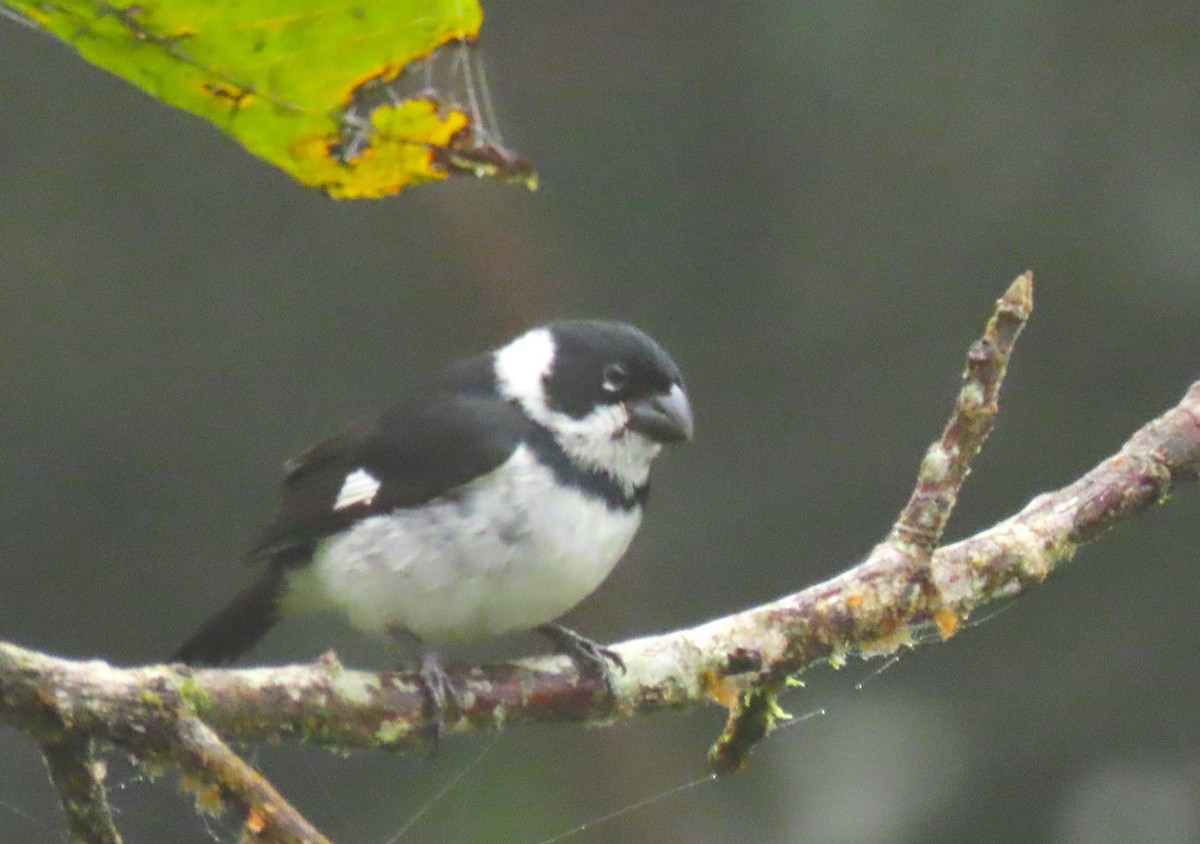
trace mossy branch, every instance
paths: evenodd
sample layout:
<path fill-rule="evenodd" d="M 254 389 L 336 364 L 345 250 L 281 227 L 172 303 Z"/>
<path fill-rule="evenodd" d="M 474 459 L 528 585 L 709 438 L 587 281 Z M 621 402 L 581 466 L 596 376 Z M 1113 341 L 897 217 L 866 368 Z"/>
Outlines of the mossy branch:
<path fill-rule="evenodd" d="M 912 496 L 885 540 L 864 561 L 829 580 L 764 605 L 684 630 L 613 645 L 628 669 L 615 677 L 615 698 L 600 682 L 578 676 L 572 661 L 558 656 L 448 670 L 461 703 L 445 714 L 447 735 L 545 721 L 607 723 L 649 712 L 715 702 L 729 709 L 731 720 L 709 756 L 718 772 L 732 772 L 744 765 L 748 751 L 783 716 L 773 698 L 789 677 L 817 663 L 884 654 L 914 643 L 913 629 L 931 624 L 948 639 L 977 606 L 1036 586 L 1083 544 L 1168 496 L 1179 484 L 1200 476 L 1200 382 L 1193 384 L 1179 404 L 1142 428 L 1115 454 L 1069 486 L 1036 497 L 1021 512 L 967 539 L 941 548 L 938 544 L 972 460 L 991 429 L 1009 353 L 1032 307 L 1032 279 L 1027 273 L 1016 280 L 1001 300 L 981 340 L 972 346 L 960 395 L 941 437 L 925 455 Z M 371 747 L 404 752 L 429 742 L 424 691 L 416 672 L 347 670 L 331 655 L 312 664 L 262 668 L 193 670 L 179 666 L 115 667 L 103 662 L 67 660 L 0 642 L 0 722 L 26 731 L 42 746 L 63 799 L 68 825 L 78 841 L 119 842 L 107 807 L 97 749 L 117 747 L 152 767 L 176 769 L 203 809 L 224 807 L 240 813 L 248 840 L 282 842 L 326 840 L 225 744 L 290 738 L 340 750 Z"/>

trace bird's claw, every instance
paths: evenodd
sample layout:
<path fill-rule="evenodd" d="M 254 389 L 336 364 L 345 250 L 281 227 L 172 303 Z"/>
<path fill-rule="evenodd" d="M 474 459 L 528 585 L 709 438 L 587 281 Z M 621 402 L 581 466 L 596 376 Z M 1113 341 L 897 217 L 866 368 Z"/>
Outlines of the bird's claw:
<path fill-rule="evenodd" d="M 582 676 L 597 680 L 603 681 L 610 695 L 614 698 L 616 694 L 612 671 L 609 667 L 610 662 L 625 673 L 626 667 L 622 658 L 614 651 L 601 645 L 571 629 L 555 624 L 541 625 L 537 631 L 548 638 L 553 644 L 556 651 L 571 658 Z"/>
<path fill-rule="evenodd" d="M 436 753 L 445 729 L 445 715 L 447 701 L 456 708 L 460 708 L 460 701 L 457 693 L 451 684 L 449 676 L 445 671 L 437 654 L 431 651 L 424 654 L 419 674 L 426 691 L 425 713 L 427 717 L 432 745 L 432 752 Z"/>

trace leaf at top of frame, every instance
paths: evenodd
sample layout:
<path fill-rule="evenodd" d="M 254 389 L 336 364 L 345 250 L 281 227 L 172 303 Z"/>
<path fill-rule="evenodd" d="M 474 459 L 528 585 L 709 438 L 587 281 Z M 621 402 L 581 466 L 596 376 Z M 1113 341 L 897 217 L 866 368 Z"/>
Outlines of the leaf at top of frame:
<path fill-rule="evenodd" d="M 3 0 L 8 6 L 76 48 L 84 58 L 130 81 L 162 101 L 194 113 L 221 127 L 256 155 L 284 169 L 297 180 L 340 198 L 384 197 L 415 183 L 461 174 L 504 179 L 536 186 L 532 165 L 506 151 L 492 125 L 485 83 L 473 52 L 483 15 L 476 0 L 144 0 L 122 4 L 73 0 Z"/>

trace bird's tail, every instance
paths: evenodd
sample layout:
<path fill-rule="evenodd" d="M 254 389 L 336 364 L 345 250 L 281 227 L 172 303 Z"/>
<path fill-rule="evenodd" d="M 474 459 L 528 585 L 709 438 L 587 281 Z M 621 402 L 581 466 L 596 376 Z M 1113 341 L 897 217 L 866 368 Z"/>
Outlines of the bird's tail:
<path fill-rule="evenodd" d="M 287 585 L 287 571 L 283 566 L 271 565 L 264 576 L 201 626 L 172 656 L 170 661 L 194 665 L 217 665 L 229 663 L 256 644 L 280 618 L 280 599 Z"/>

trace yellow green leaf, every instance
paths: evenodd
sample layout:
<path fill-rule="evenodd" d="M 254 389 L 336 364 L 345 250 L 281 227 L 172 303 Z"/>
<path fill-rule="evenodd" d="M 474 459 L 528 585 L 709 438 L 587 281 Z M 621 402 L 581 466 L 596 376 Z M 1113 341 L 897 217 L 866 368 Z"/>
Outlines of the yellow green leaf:
<path fill-rule="evenodd" d="M 476 0 L 143 0 L 123 4 L 69 0 L 3 0 L 8 6 L 76 48 L 84 58 L 124 78 L 163 101 L 203 117 L 237 138 L 248 150 L 288 172 L 299 181 L 345 198 L 385 196 L 416 183 L 460 173 L 536 185 L 531 165 L 506 150 L 487 121 L 488 109 L 479 89 L 479 69 L 472 54 L 483 16 Z"/>

